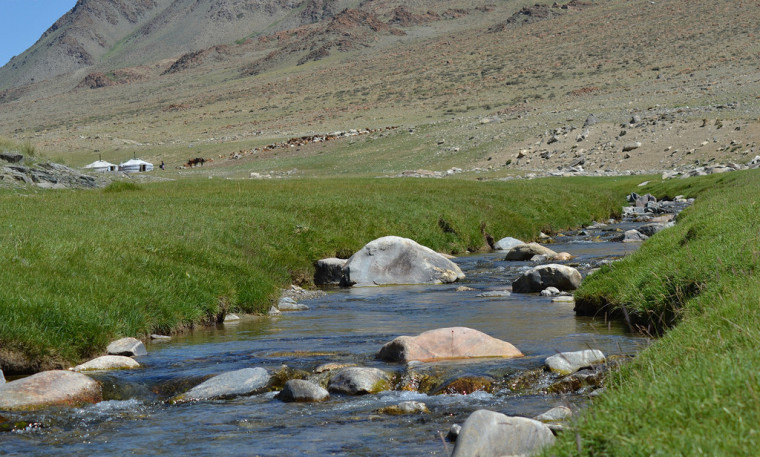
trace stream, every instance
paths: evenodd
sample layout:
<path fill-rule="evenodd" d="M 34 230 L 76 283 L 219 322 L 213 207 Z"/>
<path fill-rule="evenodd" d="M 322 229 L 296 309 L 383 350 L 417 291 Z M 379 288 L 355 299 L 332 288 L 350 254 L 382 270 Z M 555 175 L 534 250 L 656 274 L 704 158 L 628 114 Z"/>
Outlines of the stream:
<path fill-rule="evenodd" d="M 584 395 L 517 394 L 502 386 L 491 393 L 428 395 L 406 391 L 391 391 L 356 397 L 333 394 L 327 402 L 313 404 L 285 403 L 274 398 L 275 392 L 223 400 L 172 405 L 165 400 L 197 384 L 209 376 L 249 367 L 264 367 L 272 374 L 283 365 L 310 372 L 325 362 L 349 363 L 400 372 L 406 366 L 381 362 L 373 357 L 382 345 L 401 335 L 413 335 L 436 328 L 458 326 L 471 327 L 513 344 L 527 356 L 519 359 L 482 359 L 424 364 L 452 375 L 465 374 L 486 375 L 498 380 L 519 372 L 540 367 L 547 356 L 560 352 L 600 348 L 606 355 L 633 355 L 648 344 L 648 339 L 627 333 L 622 323 L 574 315 L 572 303 L 556 303 L 535 294 L 487 294 L 508 289 L 513 279 L 532 262 L 503 262 L 504 252 L 459 257 L 455 260 L 467 276 L 465 280 L 451 285 L 406 286 L 330 289 L 325 297 L 302 302 L 311 307 L 308 311 L 285 313 L 278 317 L 244 317 L 241 321 L 200 329 L 165 343 L 147 344 L 148 355 L 137 358 L 142 369 L 88 374 L 101 382 L 107 401 L 81 408 L 45 410 L 41 412 L 8 414 L 11 419 L 31 422 L 25 430 L 0 434 L 0 455 L 138 455 L 379 456 L 450 455 L 453 444 L 444 439 L 452 423 L 462 423 L 472 411 L 485 408 L 511 415 L 532 417 L 558 405 L 580 407 L 589 399 Z M 577 256 L 571 263 L 585 274 L 600 261 L 620 257 L 636 249 L 639 244 L 604 241 L 619 232 L 595 229 L 558 238 L 550 248 Z M 397 416 L 378 414 L 377 409 L 408 400 L 425 402 L 430 413 Z M 629 229 L 633 224 L 618 224 L 614 228 Z M 462 285 L 475 290 L 456 291 Z"/>

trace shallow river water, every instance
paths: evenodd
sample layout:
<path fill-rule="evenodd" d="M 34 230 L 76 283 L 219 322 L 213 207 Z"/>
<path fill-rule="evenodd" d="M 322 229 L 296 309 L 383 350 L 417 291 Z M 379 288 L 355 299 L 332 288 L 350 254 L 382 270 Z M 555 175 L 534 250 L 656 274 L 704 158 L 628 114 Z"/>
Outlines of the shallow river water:
<path fill-rule="evenodd" d="M 628 334 L 620 323 L 575 316 L 572 303 L 553 303 L 550 298 L 520 294 L 498 297 L 479 296 L 486 291 L 504 290 L 530 262 L 504 262 L 504 252 L 456 258 L 468 278 L 454 285 L 331 289 L 326 297 L 305 302 L 311 309 L 272 318 L 255 318 L 196 331 L 165 343 L 148 345 L 149 355 L 138 358 L 142 369 L 91 375 L 102 382 L 107 398 L 120 398 L 81 408 L 56 410 L 10 416 L 39 423 L 21 432 L 0 434 L 0 455 L 124 455 L 397 456 L 450 455 L 453 445 L 443 438 L 453 423 L 462 423 L 473 410 L 485 408 L 511 415 L 533 416 L 559 405 L 580 406 L 585 400 L 583 396 L 532 395 L 519 396 L 506 389 L 490 393 L 478 392 L 468 395 L 432 395 L 395 391 L 359 397 L 334 395 L 327 402 L 316 404 L 282 403 L 269 393 L 227 400 L 172 405 L 164 401 L 171 395 L 200 382 L 204 377 L 238 369 L 261 366 L 273 373 L 283 365 L 309 371 L 326 362 L 355 363 L 400 372 L 405 366 L 380 362 L 373 357 L 382 345 L 400 335 L 414 335 L 437 327 L 468 326 L 516 345 L 527 357 L 513 360 L 493 359 L 444 363 L 448 372 L 482 374 L 503 378 L 507 374 L 541 366 L 544 358 L 557 352 L 595 348 L 607 354 L 634 354 L 648 343 L 644 338 Z M 636 248 L 630 244 L 589 241 L 591 236 L 570 236 L 551 249 L 571 252 L 580 266 L 606 258 L 621 256 Z M 431 413 L 402 416 L 380 415 L 376 409 L 406 400 L 423 401 Z M 463 284 L 476 290 L 459 292 L 455 289 Z"/>

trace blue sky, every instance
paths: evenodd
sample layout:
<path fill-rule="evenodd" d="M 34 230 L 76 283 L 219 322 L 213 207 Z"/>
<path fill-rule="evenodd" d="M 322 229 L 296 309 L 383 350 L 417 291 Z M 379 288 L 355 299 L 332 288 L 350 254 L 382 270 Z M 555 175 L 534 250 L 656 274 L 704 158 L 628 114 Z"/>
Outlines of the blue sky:
<path fill-rule="evenodd" d="M 55 23 L 58 19 L 75 6 L 77 0 L 0 0 L 0 66 L 4 66 L 13 56 L 18 55 L 33 45 L 49 27 Z"/>

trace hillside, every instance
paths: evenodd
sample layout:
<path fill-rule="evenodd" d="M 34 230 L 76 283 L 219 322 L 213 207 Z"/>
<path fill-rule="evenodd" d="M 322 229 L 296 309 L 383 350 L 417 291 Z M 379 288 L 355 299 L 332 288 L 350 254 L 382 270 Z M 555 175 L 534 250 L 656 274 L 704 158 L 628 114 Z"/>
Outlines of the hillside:
<path fill-rule="evenodd" d="M 21 142 L 30 140 L 46 153 L 71 165 L 82 165 L 98 158 L 117 161 L 135 154 L 179 168 L 194 156 L 213 159 L 201 173 L 229 177 L 247 177 L 250 172 L 283 174 L 294 169 L 309 175 L 392 175 L 415 169 L 442 171 L 457 167 L 495 178 L 528 173 L 564 170 L 581 165 L 588 172 L 609 172 L 681 170 L 722 163 L 748 163 L 758 152 L 760 101 L 757 97 L 760 11 L 746 2 L 723 2 L 717 13 L 712 2 L 626 0 L 551 2 L 474 0 L 329 2 L 257 3 L 264 11 L 245 9 L 249 2 L 195 2 L 193 8 L 183 0 L 166 3 L 156 0 L 122 11 L 95 63 L 46 81 L 14 86 L 0 93 L 0 134 Z M 275 150 L 261 148 L 290 138 L 363 128 L 383 129 L 384 133 L 340 141 Z M 41 43 L 77 29 L 63 26 L 77 18 L 100 17 L 88 11 L 105 3 L 92 0 L 80 2 Z M 27 72 L 12 69 L 18 59 L 2 69 L 2 83 Z M 599 124 L 584 128 L 588 114 L 594 114 Z M 42 52 L 40 42 L 20 57 L 33 54 Z M 633 152 L 621 151 L 629 144 L 639 144 Z M 83 31 L 106 27 L 102 21 Z M 201 171 L 179 170 L 177 176 Z"/>

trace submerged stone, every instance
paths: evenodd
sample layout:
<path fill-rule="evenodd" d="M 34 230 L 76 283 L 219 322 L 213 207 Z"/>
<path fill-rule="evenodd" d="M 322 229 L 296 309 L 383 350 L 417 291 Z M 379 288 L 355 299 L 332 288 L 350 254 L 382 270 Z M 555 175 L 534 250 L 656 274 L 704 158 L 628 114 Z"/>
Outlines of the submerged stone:
<path fill-rule="evenodd" d="M 206 381 L 187 392 L 175 398 L 176 402 L 187 401 L 206 400 L 218 398 L 226 398 L 244 395 L 250 395 L 266 388 L 270 380 L 270 376 L 264 368 L 256 367 L 258 368 L 248 368 L 225 373 L 216 376 Z"/>
<path fill-rule="evenodd" d="M 94 380 L 82 374 L 63 370 L 55 370 L 38 373 L 34 375 L 0 385 L 0 410 L 28 410 L 54 406 L 77 406 L 87 403 L 98 403 L 103 399 L 100 385 Z"/>

